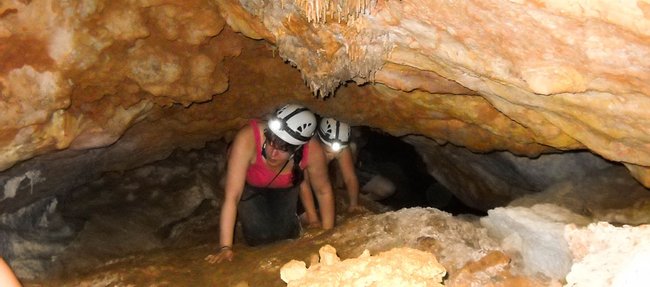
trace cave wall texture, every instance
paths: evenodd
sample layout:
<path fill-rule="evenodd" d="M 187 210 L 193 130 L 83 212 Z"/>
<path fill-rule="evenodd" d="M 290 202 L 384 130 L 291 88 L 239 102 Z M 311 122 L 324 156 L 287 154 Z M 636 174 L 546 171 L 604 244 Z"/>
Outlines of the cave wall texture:
<path fill-rule="evenodd" d="M 397 136 L 412 134 L 424 136 L 440 144 L 449 143 L 478 152 L 503 151 L 533 157 L 543 153 L 587 149 L 611 161 L 621 162 L 646 187 L 650 186 L 650 42 L 650 1 L 522 0 L 415 1 L 289 0 L 280 1 L 190 0 L 79 0 L 2 0 L 0 8 L 0 171 L 23 168 L 13 174 L 27 173 L 30 167 L 20 167 L 31 159 L 63 152 L 94 155 L 85 165 L 101 165 L 103 169 L 129 168 L 165 156 L 176 147 L 197 147 L 210 140 L 227 138 L 249 118 L 262 116 L 288 101 L 305 104 L 320 114 L 337 117 L 352 124 L 376 127 Z M 0 203 L 13 198 L 6 187 Z M 76 178 L 80 175 L 66 173 L 58 178 Z"/>

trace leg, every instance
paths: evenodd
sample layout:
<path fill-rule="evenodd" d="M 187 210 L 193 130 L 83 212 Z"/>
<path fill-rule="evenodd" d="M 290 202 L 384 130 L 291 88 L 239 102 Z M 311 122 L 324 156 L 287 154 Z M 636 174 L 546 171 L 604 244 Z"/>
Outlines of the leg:
<path fill-rule="evenodd" d="M 274 215 L 275 236 L 277 240 L 293 238 L 297 238 L 300 234 L 300 220 L 296 213 L 297 209 L 297 203 L 298 199 L 299 187 L 294 187 L 294 188 L 279 190 L 275 191 L 271 199 L 269 200 L 271 203 L 269 207 Z"/>
<path fill-rule="evenodd" d="M 300 227 L 299 220 L 296 214 L 296 206 L 298 198 L 298 188 L 284 189 L 272 189 L 256 188 L 245 186 L 242 198 L 248 198 L 239 202 L 239 219 L 241 223 L 245 240 L 251 246 L 270 243 L 279 240 L 298 237 L 300 233 Z M 260 195 L 249 196 L 249 195 L 257 192 Z"/>
<path fill-rule="evenodd" d="M 272 241 L 273 227 L 272 216 L 268 207 L 267 197 L 263 193 L 267 191 L 245 185 L 242 197 L 244 200 L 240 201 L 238 208 L 238 219 L 241 224 L 244 237 L 247 244 L 253 246 L 263 244 Z"/>

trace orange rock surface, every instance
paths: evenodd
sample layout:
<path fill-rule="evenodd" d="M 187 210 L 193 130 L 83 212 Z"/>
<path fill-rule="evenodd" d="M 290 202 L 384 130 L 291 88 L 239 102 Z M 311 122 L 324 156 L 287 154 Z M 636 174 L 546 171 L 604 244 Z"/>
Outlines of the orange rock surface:
<path fill-rule="evenodd" d="M 545 152 L 588 149 L 610 160 L 624 163 L 635 177 L 646 186 L 650 186 L 650 14 L 646 0 L 611 3 L 607 1 L 506 0 L 470 1 L 241 1 L 225 0 L 159 1 L 10 1 L 0 3 L 0 170 L 6 170 L 18 162 L 52 151 L 104 147 L 119 141 L 129 129 L 140 133 L 132 147 L 135 151 L 152 145 L 177 146 L 201 143 L 211 139 L 227 137 L 250 117 L 261 117 L 286 101 L 305 104 L 323 115 L 334 116 L 353 124 L 377 127 L 394 135 L 419 134 L 441 143 L 449 142 L 477 151 L 508 150 L 521 155 L 535 156 Z"/>

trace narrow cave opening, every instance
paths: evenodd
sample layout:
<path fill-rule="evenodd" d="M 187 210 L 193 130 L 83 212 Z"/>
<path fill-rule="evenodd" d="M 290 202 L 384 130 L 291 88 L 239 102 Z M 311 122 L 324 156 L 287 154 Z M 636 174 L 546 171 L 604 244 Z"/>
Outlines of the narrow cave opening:
<path fill-rule="evenodd" d="M 356 131 L 357 153 L 356 171 L 360 182 L 362 196 L 396 210 L 401 208 L 420 207 L 433 207 L 455 215 L 462 214 L 487 215 L 484 211 L 472 208 L 466 205 L 448 189 L 438 181 L 429 173 L 426 165 L 421 156 L 412 145 L 396 137 L 377 129 L 366 127 L 358 127 Z"/>

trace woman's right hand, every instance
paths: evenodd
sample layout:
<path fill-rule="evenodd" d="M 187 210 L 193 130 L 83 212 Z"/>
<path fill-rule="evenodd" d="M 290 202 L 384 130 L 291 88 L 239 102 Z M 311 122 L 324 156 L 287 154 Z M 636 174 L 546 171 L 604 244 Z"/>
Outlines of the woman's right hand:
<path fill-rule="evenodd" d="M 364 208 L 358 205 L 350 205 L 347 210 L 348 213 L 360 213 L 364 212 Z"/>
<path fill-rule="evenodd" d="M 211 254 L 205 257 L 205 260 L 212 264 L 217 263 L 219 263 L 225 260 L 232 261 L 234 254 L 232 248 L 224 248 L 219 250 L 219 252 L 215 254 Z"/>

